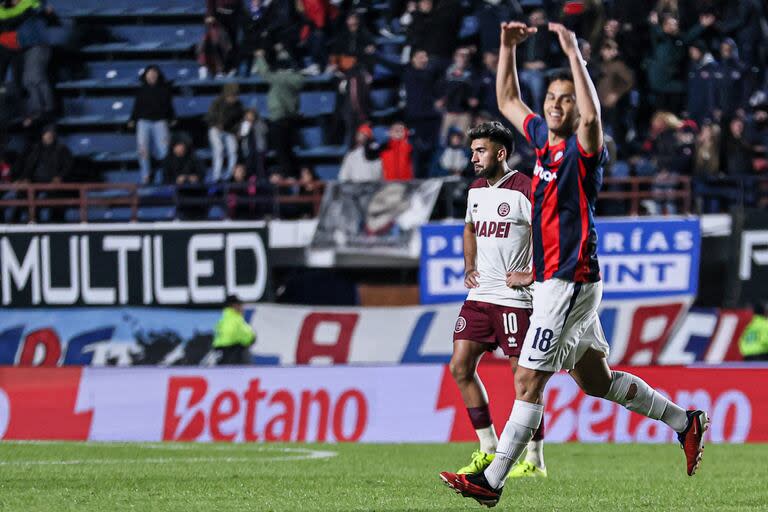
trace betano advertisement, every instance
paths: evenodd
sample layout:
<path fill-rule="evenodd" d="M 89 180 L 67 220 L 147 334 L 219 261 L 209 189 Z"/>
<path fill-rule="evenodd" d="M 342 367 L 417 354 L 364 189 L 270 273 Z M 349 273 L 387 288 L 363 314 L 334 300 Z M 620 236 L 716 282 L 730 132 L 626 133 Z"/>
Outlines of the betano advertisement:
<path fill-rule="evenodd" d="M 53 439 L 107 441 L 222 441 L 245 442 L 280 441 L 360 442 L 427 442 L 472 441 L 476 440 L 457 389 L 445 364 L 381 367 L 334 367 L 182 369 L 146 368 L 4 368 L 0 369 L 0 439 Z M 654 367 L 631 370 L 686 408 L 702 408 L 708 411 L 713 422 L 707 434 L 710 442 L 768 442 L 768 366 L 745 368 Z M 545 394 L 547 442 L 674 442 L 673 431 L 661 423 L 636 415 L 615 404 L 583 395 L 566 373 L 554 375 Z M 497 431 L 501 432 L 513 402 L 510 370 L 505 362 L 482 365 L 480 371 L 490 395 L 491 410 Z"/>
<path fill-rule="evenodd" d="M 195 365 L 209 366 L 216 363 L 216 353 L 211 351 L 213 329 L 221 312 L 217 310 L 188 310 L 136 308 L 72 309 L 9 309 L 0 314 L 0 365 L 29 366 L 64 366 L 69 365 L 112 366 L 159 365 L 166 366 Z M 461 304 L 389 308 L 334 308 L 256 304 L 246 307 L 244 314 L 256 332 L 257 340 L 251 351 L 252 363 L 259 365 L 397 364 L 448 363 L 452 348 L 452 333 Z M 708 308 L 690 308 L 690 298 L 684 296 L 648 299 L 604 300 L 599 313 L 611 347 L 610 363 L 628 365 L 716 363 L 741 360 L 737 341 L 753 315 L 751 311 Z"/>

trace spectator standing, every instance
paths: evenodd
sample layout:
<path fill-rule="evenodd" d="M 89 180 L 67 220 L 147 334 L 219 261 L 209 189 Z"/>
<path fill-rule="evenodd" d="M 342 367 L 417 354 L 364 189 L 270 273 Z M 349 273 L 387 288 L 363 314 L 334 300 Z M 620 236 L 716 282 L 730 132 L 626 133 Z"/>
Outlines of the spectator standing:
<path fill-rule="evenodd" d="M 724 166 L 728 175 L 732 177 L 748 176 L 752 174 L 752 160 L 754 156 L 754 148 L 745 135 L 745 124 L 742 117 L 736 116 L 731 119 L 728 125 L 728 132 L 725 138 Z"/>
<path fill-rule="evenodd" d="M 353 12 L 346 17 L 345 28 L 331 43 L 328 71 L 337 72 L 341 78 L 339 89 L 341 93 L 340 104 L 341 116 L 344 126 L 344 144 L 348 146 L 352 139 L 352 135 L 357 126 L 368 121 L 369 113 L 369 95 L 370 91 L 372 59 L 376 49 L 374 36 L 361 25 L 360 14 Z"/>
<path fill-rule="evenodd" d="M 223 72 L 227 73 L 235 70 L 239 53 L 239 45 L 241 28 L 244 12 L 244 4 L 243 0 L 206 0 L 206 13 L 205 22 L 208 27 L 211 27 L 217 23 L 223 28 L 227 35 L 230 45 L 230 50 L 224 55 L 223 64 Z"/>
<path fill-rule="evenodd" d="M 474 14 L 478 21 L 478 35 L 480 42 L 479 51 L 484 54 L 488 52 L 493 52 L 498 53 L 500 37 L 500 23 L 515 20 L 523 20 L 523 10 L 518 0 L 481 0 Z"/>
<path fill-rule="evenodd" d="M 402 71 L 402 93 L 405 101 L 404 112 L 405 122 L 413 129 L 413 158 L 415 175 L 420 178 L 426 176 L 430 160 L 434 151 L 440 127 L 440 115 L 435 109 L 435 91 L 437 80 L 437 74 L 429 65 L 429 57 L 426 50 L 416 48 L 412 51 L 409 65 Z"/>
<path fill-rule="evenodd" d="M 226 180 L 230 179 L 236 163 L 238 147 L 237 136 L 244 114 L 243 106 L 239 98 L 239 87 L 237 83 L 228 83 L 223 86 L 221 95 L 216 98 L 210 106 L 207 119 L 209 127 L 208 134 L 213 156 L 213 166 L 212 177 L 213 181 Z M 225 147 L 227 154 L 227 169 L 222 177 L 222 172 L 224 164 L 224 155 Z"/>
<path fill-rule="evenodd" d="M 718 103 L 723 114 L 725 122 L 729 120 L 738 110 L 743 108 L 752 92 L 753 85 L 752 76 L 746 65 L 740 58 L 738 48 L 734 40 L 730 38 L 724 38 L 720 44 L 720 78 L 718 82 Z"/>
<path fill-rule="evenodd" d="M 479 102 L 479 110 L 490 113 L 494 117 L 501 119 L 503 118 L 498 108 L 495 89 L 496 87 L 496 72 L 499 60 L 498 52 L 485 52 L 482 57 L 483 67 L 476 80 L 475 89 L 477 93 Z"/>
<path fill-rule="evenodd" d="M 619 56 L 619 50 L 617 42 L 609 39 L 604 41 L 600 52 L 601 60 L 597 90 L 602 108 L 602 114 L 605 131 L 611 134 L 620 145 L 626 140 L 626 134 L 629 127 L 628 110 L 628 94 L 633 87 L 635 82 L 634 73 Z"/>
<path fill-rule="evenodd" d="M 44 127 L 41 133 L 40 141 L 16 161 L 17 169 L 13 174 L 18 177 L 18 183 L 29 183 L 56 184 L 66 182 L 72 176 L 73 166 L 73 158 L 69 148 L 58 140 L 55 125 L 49 124 Z M 51 207 L 50 212 L 50 222 L 64 222 L 66 207 Z M 53 199 L 70 197 L 72 193 L 61 191 L 41 192 L 40 197 Z"/>
<path fill-rule="evenodd" d="M 749 68 L 758 65 L 758 54 L 763 35 L 760 19 L 764 20 L 763 11 L 758 0 L 729 0 L 721 3 L 723 9 L 720 22 L 715 26 L 721 34 L 735 39 L 741 52 L 741 57 Z"/>
<path fill-rule="evenodd" d="M 688 116 L 700 125 L 706 120 L 719 119 L 718 102 L 718 82 L 721 78 L 721 73 L 719 65 L 709 51 L 703 41 L 697 40 L 688 49 L 690 59 L 688 76 L 687 93 L 687 108 Z"/>
<path fill-rule="evenodd" d="M 688 45 L 701 36 L 705 29 L 713 24 L 715 20 L 714 16 L 708 15 L 701 16 L 699 23 L 683 34 L 680 31 L 678 19 L 668 14 L 664 15 L 659 26 L 659 16 L 654 12 L 649 19 L 651 23 L 651 53 L 647 63 L 647 70 L 648 82 L 653 96 L 652 103 L 655 109 L 679 113 L 683 109 L 686 86 L 684 79 L 685 75 L 685 60 Z"/>
<path fill-rule="evenodd" d="M 459 178 L 467 175 L 470 170 L 471 152 L 466 146 L 464 134 L 465 133 L 455 127 L 451 127 L 448 133 L 447 144 L 436 152 L 432 168 L 430 173 L 430 177 L 450 177 Z"/>
<path fill-rule="evenodd" d="M 416 2 L 408 2 L 408 13 L 412 19 L 407 32 L 407 43 L 412 49 L 419 48 L 426 50 L 429 56 L 430 63 L 433 69 L 441 73 L 450 65 L 452 55 L 458 43 L 458 36 L 462 21 L 462 9 L 459 0 L 440 0 L 437 4 L 432 0 L 420 0 Z"/>
<path fill-rule="evenodd" d="M 248 109 L 245 114 L 239 130 L 240 146 L 240 152 L 245 161 L 246 168 L 249 175 L 254 175 L 260 180 L 266 179 L 265 158 L 266 160 L 268 129 L 267 124 L 261 119 L 257 110 L 253 109 Z"/>
<path fill-rule="evenodd" d="M 413 148 L 408 139 L 408 133 L 405 124 L 401 122 L 395 122 L 390 126 L 389 133 L 389 139 L 383 147 L 381 153 L 383 179 L 387 181 L 405 181 L 414 179 L 412 156 Z"/>
<path fill-rule="evenodd" d="M 551 47 L 552 43 L 551 34 L 547 27 L 546 12 L 542 9 L 535 9 L 529 16 L 528 25 L 537 28 L 537 32 L 529 36 L 519 47 L 519 56 L 522 62 L 522 67 L 519 71 L 519 78 L 521 83 L 526 89 L 530 96 L 530 101 L 526 101 L 536 113 L 542 113 L 545 89 L 545 76 L 544 72 L 552 58 Z"/>
<path fill-rule="evenodd" d="M 285 51 L 278 52 L 274 72 L 268 65 L 263 51 L 257 52 L 256 68 L 258 73 L 269 85 L 267 103 L 270 120 L 269 132 L 273 141 L 271 145 L 276 151 L 281 175 L 289 177 L 298 177 L 298 170 L 293 147 L 297 137 L 297 126 L 299 118 L 299 94 L 306 79 L 293 67 L 293 62 L 289 54 Z"/>
<path fill-rule="evenodd" d="M 169 126 L 175 121 L 175 113 L 172 101 L 173 97 L 171 88 L 158 66 L 150 64 L 141 75 L 141 86 L 136 94 L 129 124 L 131 128 L 135 125 L 140 169 L 141 173 L 141 184 L 154 183 L 154 170 L 152 164 L 152 158 L 158 161 L 163 161 L 167 154 L 169 142 Z"/>
<path fill-rule="evenodd" d="M 373 132 L 369 124 L 364 124 L 359 127 L 356 133 L 355 140 L 355 147 L 348 152 L 344 157 L 338 177 L 339 182 L 367 182 L 380 181 L 382 177 L 382 163 L 379 157 L 379 144 L 375 141 Z"/>
<path fill-rule="evenodd" d="M 444 112 L 440 132 L 440 141 L 444 144 L 450 126 L 454 126 L 463 132 L 467 131 L 471 125 L 472 110 L 477 108 L 479 102 L 476 94 L 473 74 L 469 67 L 470 53 L 468 48 L 458 48 L 454 54 L 453 63 L 446 71 L 443 79 L 438 86 L 442 96 L 436 101 L 436 110 Z"/>
<path fill-rule="evenodd" d="M 49 118 L 55 108 L 53 95 L 48 76 L 48 66 L 51 52 L 48 36 L 48 18 L 54 15 L 53 8 L 44 0 L 6 0 L 0 8 L 0 45 L 11 52 L 22 51 L 23 58 L 21 81 L 27 93 L 27 114 L 23 124 L 29 127 L 35 120 Z"/>
<path fill-rule="evenodd" d="M 250 363 L 249 348 L 255 341 L 255 334 L 252 328 L 244 319 L 242 302 L 235 296 L 228 296 L 221 316 L 216 326 L 212 345 L 220 354 L 219 365 L 238 365 Z"/>

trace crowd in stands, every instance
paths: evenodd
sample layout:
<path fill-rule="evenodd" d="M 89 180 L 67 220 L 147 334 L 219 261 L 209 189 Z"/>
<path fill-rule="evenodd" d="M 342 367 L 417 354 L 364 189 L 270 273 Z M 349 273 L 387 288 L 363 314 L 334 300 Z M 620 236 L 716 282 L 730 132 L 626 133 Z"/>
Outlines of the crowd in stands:
<path fill-rule="evenodd" d="M 514 0 L 388 0 L 384 9 L 371 0 L 206 0 L 205 36 L 197 46 L 200 80 L 221 79 L 221 92 L 205 116 L 212 161 L 210 170 L 197 158 L 191 137 L 176 128 L 172 88 L 160 67 L 148 65 L 141 76 L 128 126 L 135 131 L 141 183 L 190 185 L 213 182 L 243 183 L 242 195 L 267 187 L 289 187 L 295 191 L 312 190 L 315 175 L 295 154 L 301 120 L 298 97 L 312 76 L 333 76 L 338 93 L 334 122 L 323 124 L 325 139 L 348 147 L 337 178 L 342 181 L 403 180 L 433 177 L 468 178 L 473 174 L 464 134 L 475 122 L 501 118 L 494 99 L 500 22 L 516 18 L 540 29 L 518 48 L 519 74 L 525 100 L 540 113 L 547 84 L 547 71 L 566 64 L 556 40 L 546 28 L 548 21 L 559 21 L 575 31 L 601 101 L 604 127 L 612 159 L 608 175 L 649 177 L 659 194 L 677 187 L 677 176 L 691 176 L 698 190 L 706 190 L 711 180 L 725 177 L 741 180 L 768 176 L 768 100 L 766 6 L 759 0 L 601 0 L 521 2 Z M 1 180 L 52 181 L 70 176 L 71 156 L 56 140 L 55 109 L 47 72 L 50 50 L 45 34 L 56 13 L 44 0 L 3 0 L 0 15 L 0 108 L 9 89 L 26 100 L 20 123 L 43 133 L 32 150 L 11 162 L 0 162 Z M 376 136 L 370 96 L 377 67 L 394 72 L 400 85 L 398 112 L 388 118 L 387 137 Z M 268 83 L 266 120 L 239 99 L 238 80 L 255 75 Z M 521 138 L 511 164 L 525 171 L 532 169 L 533 154 Z M 674 213 L 675 201 L 656 200 L 645 205 L 650 212 Z M 388 42 L 403 42 L 399 59 L 380 51 Z M 243 210 L 232 200 L 231 213 L 258 215 L 253 208 Z M 0 124 L 13 123 L 7 111 L 0 114 Z M 703 204 L 702 209 L 716 211 L 721 205 Z M 462 31 L 468 18 L 476 30 Z"/>

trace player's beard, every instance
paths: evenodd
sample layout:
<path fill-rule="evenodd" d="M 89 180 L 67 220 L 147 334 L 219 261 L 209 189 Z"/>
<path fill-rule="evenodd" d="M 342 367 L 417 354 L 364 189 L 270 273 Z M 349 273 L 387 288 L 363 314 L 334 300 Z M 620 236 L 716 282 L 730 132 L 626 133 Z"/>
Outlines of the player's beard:
<path fill-rule="evenodd" d="M 478 172 L 476 170 L 476 175 L 481 178 L 488 179 L 495 179 L 499 175 L 503 173 L 503 166 L 501 162 L 495 162 L 495 163 L 485 168 Z"/>

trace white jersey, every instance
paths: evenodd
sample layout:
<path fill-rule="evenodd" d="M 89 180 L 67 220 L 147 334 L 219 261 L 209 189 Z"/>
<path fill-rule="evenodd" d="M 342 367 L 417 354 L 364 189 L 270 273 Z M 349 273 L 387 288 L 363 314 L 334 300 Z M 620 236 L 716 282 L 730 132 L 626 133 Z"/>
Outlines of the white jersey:
<path fill-rule="evenodd" d="M 470 289 L 467 299 L 512 307 L 530 308 L 532 303 L 530 288 L 510 288 L 506 286 L 506 271 L 530 271 L 532 256 L 531 243 L 531 210 L 530 193 L 531 179 L 517 171 L 511 171 L 493 185 L 489 185 L 487 180 L 482 178 L 473 182 L 468 192 L 468 201 L 465 222 L 474 224 L 477 246 L 476 269 L 479 275 L 477 288 Z"/>

